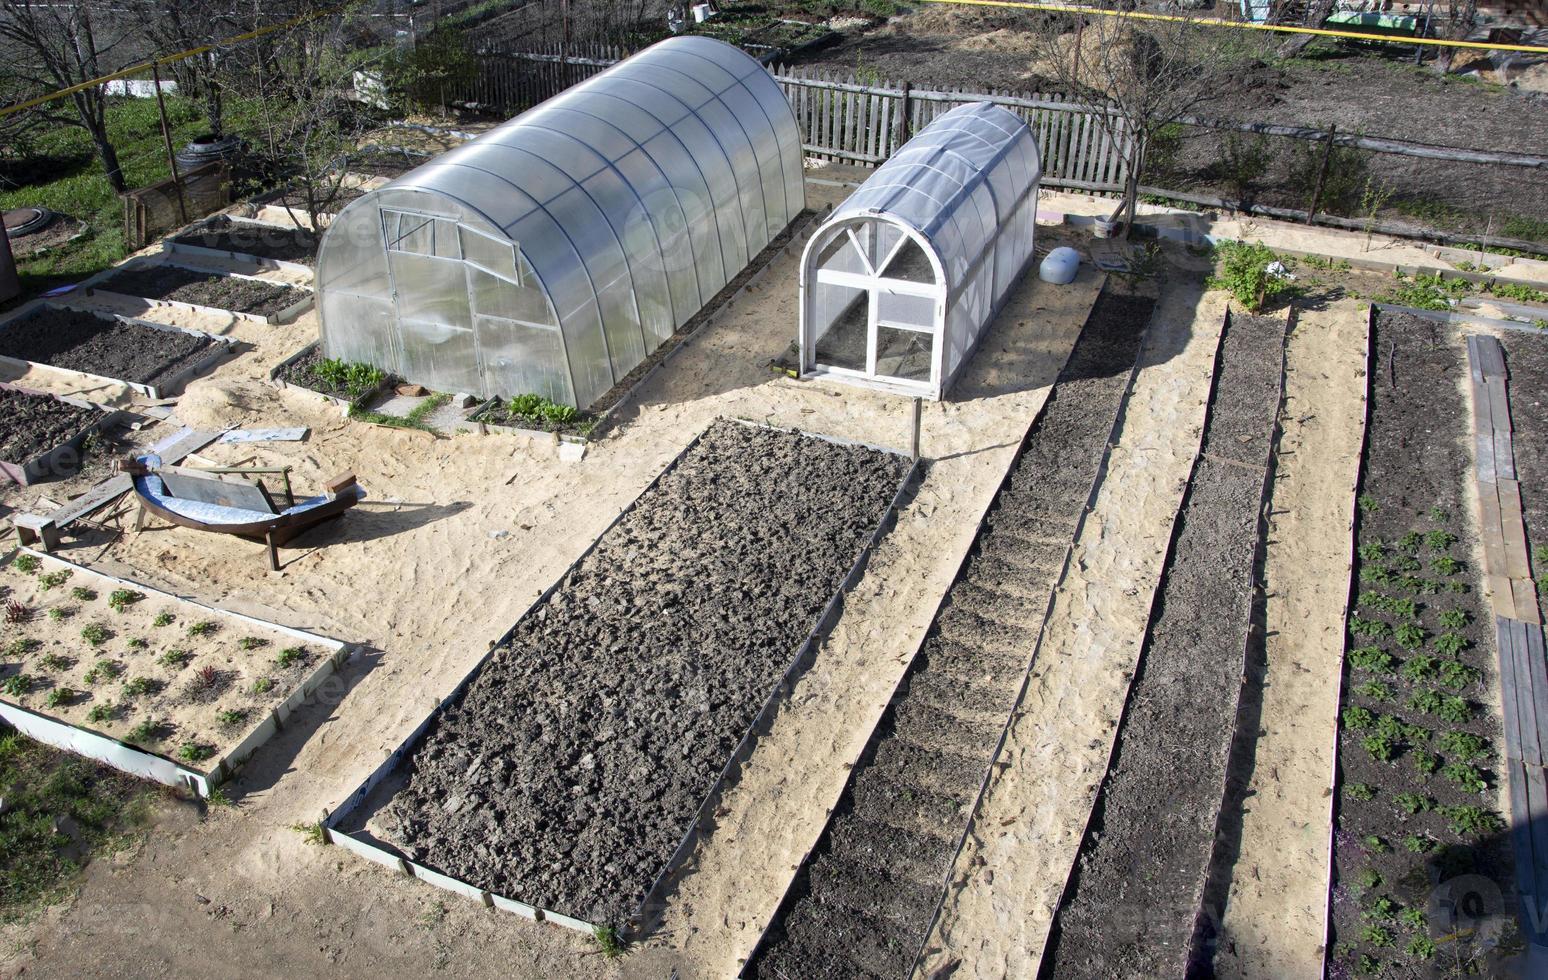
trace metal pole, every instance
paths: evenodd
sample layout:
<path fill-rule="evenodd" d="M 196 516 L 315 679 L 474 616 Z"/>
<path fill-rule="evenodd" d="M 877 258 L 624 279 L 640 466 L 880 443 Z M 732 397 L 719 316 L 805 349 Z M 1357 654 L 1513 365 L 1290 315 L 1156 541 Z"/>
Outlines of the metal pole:
<path fill-rule="evenodd" d="M 1317 211 L 1330 163 L 1336 130 L 1336 124 L 1330 124 L 1326 138 L 1321 162 L 1307 209 L 1306 224 L 1312 224 Z"/>
<path fill-rule="evenodd" d="M 164 144 L 174 184 L 177 191 L 179 209 L 182 224 L 187 224 L 189 220 L 185 197 L 171 138 L 171 134 L 163 96 L 159 67 L 153 63 L 152 68 L 154 86 Z"/>
<path fill-rule="evenodd" d="M 912 426 L 911 449 L 911 459 L 915 462 L 920 461 L 921 437 L 922 398 L 915 396 L 912 400 Z"/>

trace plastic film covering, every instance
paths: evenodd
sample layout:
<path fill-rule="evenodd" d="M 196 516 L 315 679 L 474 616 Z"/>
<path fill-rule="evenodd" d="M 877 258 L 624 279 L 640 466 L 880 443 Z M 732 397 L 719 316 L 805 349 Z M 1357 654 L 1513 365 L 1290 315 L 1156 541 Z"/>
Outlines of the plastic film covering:
<path fill-rule="evenodd" d="M 533 392 L 582 408 L 597 400 L 699 311 L 801 212 L 805 205 L 801 141 L 792 111 L 773 77 L 749 55 L 714 39 L 687 36 L 662 42 L 350 204 L 332 223 L 321 244 L 316 278 L 326 356 L 370 363 L 429 387 L 494 397 Z"/>
<path fill-rule="evenodd" d="M 848 375 L 941 397 L 970 356 L 978 340 L 1033 258 L 1037 189 L 1041 174 L 1040 157 L 1032 131 L 1016 114 L 988 103 L 973 103 L 945 112 L 907 143 L 834 211 L 809 243 L 802 267 L 802 371 Z M 927 358 L 933 361 L 929 373 L 921 375 L 920 364 Z M 900 332 L 929 332 L 929 336 L 906 338 Z"/>

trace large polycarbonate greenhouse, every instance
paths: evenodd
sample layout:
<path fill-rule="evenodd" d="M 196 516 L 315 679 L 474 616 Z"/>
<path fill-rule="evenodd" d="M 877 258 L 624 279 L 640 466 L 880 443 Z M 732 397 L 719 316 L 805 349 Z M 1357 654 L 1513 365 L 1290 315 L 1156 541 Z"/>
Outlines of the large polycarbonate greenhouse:
<path fill-rule="evenodd" d="M 804 209 L 801 139 L 791 108 L 768 70 L 740 50 L 707 37 L 681 37 L 659 43 L 480 137 L 354 201 L 332 223 L 321 244 L 316 277 L 325 355 L 375 366 L 434 389 L 494 397 L 533 392 L 583 409 L 601 397 L 705 305 Z"/>
<path fill-rule="evenodd" d="M 802 373 L 942 399 L 1033 257 L 1040 158 L 1033 133 L 1017 115 L 988 103 L 973 103 L 945 112 L 903 146 L 827 219 L 808 244 L 802 261 L 800 347 Z"/>

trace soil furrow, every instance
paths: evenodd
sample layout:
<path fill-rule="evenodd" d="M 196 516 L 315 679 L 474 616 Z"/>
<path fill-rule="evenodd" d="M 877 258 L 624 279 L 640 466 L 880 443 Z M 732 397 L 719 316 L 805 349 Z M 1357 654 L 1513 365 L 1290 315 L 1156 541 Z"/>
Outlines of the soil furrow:
<path fill-rule="evenodd" d="M 800 872 L 745 975 L 770 978 L 823 976 L 836 967 L 842 975 L 906 976 L 938 901 L 960 831 L 1020 684 L 1068 543 L 1100 465 L 1153 302 L 1148 298 L 1102 294 L 1043 411 L 1032 428 L 925 643 L 861 759 L 821 839 Z M 868 894 L 873 909 L 886 908 L 887 936 L 846 928 L 848 916 L 828 914 L 839 905 L 824 898 L 838 888 L 851 906 Z M 947 834 L 941 834 L 942 796 L 963 801 Z M 902 835 L 897 828 L 906 821 L 929 832 Z M 1034 535 L 1063 541 L 1058 548 L 1026 539 Z M 909 882 L 926 887 L 886 887 L 887 882 Z M 873 814 L 885 806 L 885 819 Z"/>
<path fill-rule="evenodd" d="M 1157 601 L 1158 608 L 1118 735 L 1114 757 L 1044 958 L 1042 976 L 1072 979 L 1183 976 L 1200 893 L 1207 873 L 1233 729 L 1251 608 L 1254 554 L 1259 537 L 1260 501 L 1280 396 L 1286 322 L 1283 317 L 1255 317 L 1233 314 L 1218 357 L 1218 375 L 1201 450 L 1249 462 L 1250 466 L 1226 465 L 1202 457 L 1195 469 Z"/>

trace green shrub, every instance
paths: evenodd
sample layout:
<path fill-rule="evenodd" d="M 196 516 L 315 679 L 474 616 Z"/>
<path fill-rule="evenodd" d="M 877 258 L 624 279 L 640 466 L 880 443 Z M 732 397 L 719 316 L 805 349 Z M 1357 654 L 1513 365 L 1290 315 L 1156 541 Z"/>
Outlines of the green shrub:
<path fill-rule="evenodd" d="M 1321 174 L 1323 180 L 1316 210 L 1348 217 L 1357 216 L 1363 190 L 1368 174 L 1370 154 L 1356 147 L 1334 146 L 1328 147 L 1322 142 L 1296 140 L 1292 147 L 1289 165 L 1288 184 L 1303 200 L 1309 202 Z M 1327 158 L 1326 171 L 1323 166 L 1325 153 Z"/>
<path fill-rule="evenodd" d="M 1447 820 L 1452 831 L 1460 836 L 1472 836 L 1479 837 L 1498 833 L 1504 829 L 1504 824 L 1500 817 L 1490 811 L 1475 805 L 1443 807 L 1440 812 Z"/>
<path fill-rule="evenodd" d="M 30 691 L 34 681 L 29 674 L 19 673 L 6 678 L 0 685 L 0 691 L 6 695 L 14 698 L 24 696 Z"/>
<path fill-rule="evenodd" d="M 1401 623 L 1393 629 L 1394 640 L 1401 647 L 1408 650 L 1418 649 L 1423 644 L 1427 634 L 1423 628 L 1413 623 Z"/>
<path fill-rule="evenodd" d="M 1412 682 L 1417 683 L 1433 678 L 1440 663 L 1438 659 L 1427 654 L 1419 653 L 1411 656 L 1404 663 L 1399 672 L 1406 679 Z"/>
<path fill-rule="evenodd" d="M 1372 757 L 1378 761 L 1389 761 L 1396 756 L 1397 747 L 1390 738 L 1382 735 L 1374 734 L 1365 737 L 1361 744 Z"/>
<path fill-rule="evenodd" d="M 143 593 L 127 589 L 118 589 L 110 593 L 108 604 L 115 611 L 121 613 L 125 611 L 132 605 L 142 601 L 145 597 Z"/>
<path fill-rule="evenodd" d="M 1345 786 L 1345 793 L 1353 799 L 1363 802 L 1368 802 L 1374 799 L 1376 792 L 1376 788 L 1370 784 L 1364 783 L 1352 783 Z"/>
<path fill-rule="evenodd" d="M 352 402 L 357 400 L 377 389 L 386 379 L 385 373 L 377 367 L 361 363 L 349 363 L 336 359 L 326 359 L 312 366 L 312 375 L 333 391 L 344 391 Z"/>
<path fill-rule="evenodd" d="M 1355 686 L 1353 690 L 1360 695 L 1377 701 L 1391 701 L 1395 696 L 1391 687 L 1385 683 L 1379 681 L 1371 680 Z"/>
<path fill-rule="evenodd" d="M 1294 289 L 1292 280 L 1271 274 L 1266 270 L 1271 264 L 1282 261 L 1277 254 L 1260 242 L 1251 244 L 1229 241 L 1218 243 L 1216 251 L 1218 262 L 1216 273 L 1210 278 L 1209 286 L 1229 290 L 1239 303 L 1250 312 L 1258 312 L 1277 298 L 1291 293 Z"/>
<path fill-rule="evenodd" d="M 1441 771 L 1442 775 L 1449 781 L 1465 792 L 1477 793 L 1481 794 L 1488 788 L 1481 772 L 1473 766 L 1466 763 L 1454 762 L 1444 766 Z"/>
<path fill-rule="evenodd" d="M 1358 647 L 1351 650 L 1348 656 L 1351 665 L 1357 669 L 1380 673 L 1392 673 L 1394 661 L 1392 656 L 1378 647 L 1372 646 Z"/>
<path fill-rule="evenodd" d="M 1471 617 L 1466 611 L 1458 609 L 1452 609 L 1441 613 L 1438 618 L 1440 626 L 1448 630 L 1455 630 L 1465 628 L 1469 622 Z"/>
<path fill-rule="evenodd" d="M 1409 793 L 1403 793 L 1394 797 L 1393 802 L 1399 809 L 1410 815 L 1415 815 L 1429 810 L 1432 804 L 1429 798 L 1419 794 Z"/>
<path fill-rule="evenodd" d="M 1357 731 L 1370 729 L 1374 725 L 1375 717 L 1368 709 L 1358 706 L 1350 706 L 1343 709 L 1343 722 L 1346 728 Z"/>
<path fill-rule="evenodd" d="M 1487 740 L 1477 735 L 1467 732 L 1453 730 L 1442 733 L 1439 738 L 1439 746 L 1442 752 L 1466 761 L 1472 761 L 1483 757 L 1489 753 L 1490 747 Z"/>
<path fill-rule="evenodd" d="M 1447 631 L 1435 639 L 1434 648 L 1441 654 L 1448 657 L 1454 657 L 1467 649 L 1470 645 L 1466 637 L 1461 634 L 1451 631 Z"/>
<path fill-rule="evenodd" d="M 34 574 L 40 565 L 40 561 L 36 556 L 28 554 L 20 554 L 12 561 L 12 566 L 15 570 L 24 574 Z"/>
<path fill-rule="evenodd" d="M 1446 660 L 1441 662 L 1440 673 L 1441 682 L 1446 686 L 1455 689 L 1461 689 L 1479 681 L 1481 677 L 1480 671 L 1457 660 Z"/>

